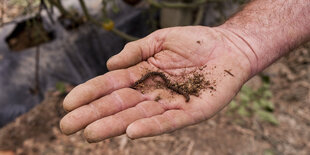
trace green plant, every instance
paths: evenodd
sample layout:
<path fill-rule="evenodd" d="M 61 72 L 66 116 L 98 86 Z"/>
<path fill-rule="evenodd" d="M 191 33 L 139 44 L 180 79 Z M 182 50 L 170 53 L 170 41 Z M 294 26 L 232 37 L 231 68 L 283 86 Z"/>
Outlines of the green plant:
<path fill-rule="evenodd" d="M 234 112 L 238 115 L 242 117 L 257 117 L 259 120 L 267 122 L 276 125 L 278 124 L 278 120 L 276 118 L 273 113 L 274 109 L 274 105 L 271 101 L 272 93 L 270 90 L 270 86 L 269 77 L 261 75 L 261 80 L 262 78 L 262 83 L 261 87 L 256 90 L 254 90 L 247 86 L 243 86 L 241 90 L 235 99 L 230 103 L 229 108 L 229 112 Z"/>
<path fill-rule="evenodd" d="M 61 82 L 57 82 L 55 88 L 56 86 L 56 90 L 59 92 L 61 93 L 59 94 L 66 94 L 67 92 L 65 83 Z"/>
<path fill-rule="evenodd" d="M 274 155 L 275 154 L 273 150 L 271 149 L 266 149 L 265 151 L 264 149 L 263 155 Z"/>

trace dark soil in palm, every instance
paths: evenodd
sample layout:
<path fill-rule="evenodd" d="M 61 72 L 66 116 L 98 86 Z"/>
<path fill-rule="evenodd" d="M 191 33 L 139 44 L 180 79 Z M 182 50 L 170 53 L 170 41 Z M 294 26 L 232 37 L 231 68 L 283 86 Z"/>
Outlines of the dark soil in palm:
<path fill-rule="evenodd" d="M 179 81 L 172 82 L 164 73 L 160 72 L 148 72 L 137 81 L 133 84 L 132 88 L 139 90 L 143 90 L 140 92 L 144 93 L 144 89 L 148 89 L 149 87 L 156 86 L 156 88 L 166 88 L 174 92 L 184 96 L 187 103 L 190 99 L 190 95 L 199 96 L 201 90 L 209 89 L 214 90 L 215 90 L 213 86 L 211 86 L 210 80 L 206 80 L 203 74 L 195 72 L 191 75 L 183 80 L 183 82 L 177 82 Z M 154 83 L 152 84 L 154 85 L 149 85 L 145 84 L 145 81 L 149 79 L 150 77 Z M 156 80 L 155 77 L 160 77 L 161 81 Z"/>

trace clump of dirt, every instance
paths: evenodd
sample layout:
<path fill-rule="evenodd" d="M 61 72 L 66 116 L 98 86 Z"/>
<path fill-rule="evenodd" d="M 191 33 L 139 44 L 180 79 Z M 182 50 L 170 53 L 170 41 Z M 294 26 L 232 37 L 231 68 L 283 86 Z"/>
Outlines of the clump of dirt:
<path fill-rule="evenodd" d="M 47 30 L 44 26 L 41 17 L 34 17 L 29 19 L 28 19 L 17 24 L 16 28 L 13 31 L 9 36 L 5 39 L 9 47 L 12 51 L 19 51 L 46 43 L 55 39 L 55 37 L 54 32 Z"/>
<path fill-rule="evenodd" d="M 155 99 L 155 101 L 157 101 L 161 100 L 161 96 L 157 96 Z"/>
<path fill-rule="evenodd" d="M 155 88 L 157 89 L 166 88 L 173 91 L 174 92 L 184 96 L 186 100 L 184 101 L 188 102 L 190 99 L 190 95 L 199 96 L 201 90 L 208 89 L 210 89 L 215 90 L 215 89 L 211 84 L 209 80 L 206 80 L 203 74 L 196 72 L 195 72 L 187 77 L 181 82 L 175 81 L 177 82 L 172 82 L 164 73 L 160 72 L 154 72 L 150 71 L 144 75 L 137 81 L 135 82 L 131 88 L 139 90 L 140 90 L 143 94 L 145 89 L 149 89 L 154 86 L 154 84 L 152 85 L 145 84 L 146 80 L 152 77 L 152 81 L 155 83 Z M 160 77 L 162 81 L 155 80 L 154 77 Z"/>

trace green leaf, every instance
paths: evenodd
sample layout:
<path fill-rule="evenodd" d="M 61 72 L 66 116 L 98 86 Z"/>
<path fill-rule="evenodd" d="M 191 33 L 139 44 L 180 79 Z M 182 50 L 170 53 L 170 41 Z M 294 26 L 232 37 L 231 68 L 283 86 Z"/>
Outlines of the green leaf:
<path fill-rule="evenodd" d="M 243 106 L 240 106 L 237 111 L 237 113 L 241 116 L 250 116 L 250 114 L 247 109 Z"/>
<path fill-rule="evenodd" d="M 263 93 L 263 97 L 266 98 L 271 98 L 272 96 L 272 92 L 268 89 L 269 90 L 265 90 Z"/>
<path fill-rule="evenodd" d="M 261 108 L 261 104 L 260 106 L 259 100 L 258 102 L 257 100 L 253 102 L 252 107 L 252 108 L 255 112 L 260 110 Z"/>
<path fill-rule="evenodd" d="M 259 100 L 262 110 L 263 109 L 269 111 L 273 111 L 274 109 L 274 105 L 271 101 L 263 99 Z"/>
<path fill-rule="evenodd" d="M 234 101 L 231 101 L 230 105 L 229 103 L 229 108 L 233 110 L 237 108 L 238 107 L 238 103 L 237 105 L 236 101 L 232 100 Z"/>
<path fill-rule="evenodd" d="M 255 93 L 256 93 L 256 95 L 263 97 L 263 95 L 266 90 L 262 85 Z"/>
<path fill-rule="evenodd" d="M 264 151 L 263 155 L 274 155 L 274 151 L 271 149 L 268 149 L 264 150 Z"/>
<path fill-rule="evenodd" d="M 66 93 L 66 88 L 65 83 L 61 82 L 57 82 L 56 85 L 56 90 L 60 92 L 62 94 Z"/>
<path fill-rule="evenodd" d="M 279 123 L 278 121 L 272 113 L 265 111 L 261 110 L 257 112 L 257 114 L 260 119 L 264 121 L 266 121 L 274 125 L 278 125 Z"/>
<path fill-rule="evenodd" d="M 242 104 L 250 102 L 251 98 L 250 100 L 250 96 L 242 93 L 240 95 L 241 103 L 244 103 Z"/>
<path fill-rule="evenodd" d="M 251 96 L 253 94 L 253 90 L 249 87 L 245 85 L 244 85 L 241 90 L 241 94 L 246 94 L 244 95 Z"/>

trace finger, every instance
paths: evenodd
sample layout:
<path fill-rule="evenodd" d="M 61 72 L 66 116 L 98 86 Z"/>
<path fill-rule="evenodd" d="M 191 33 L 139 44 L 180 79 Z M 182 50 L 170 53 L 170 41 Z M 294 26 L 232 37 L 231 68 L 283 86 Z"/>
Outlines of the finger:
<path fill-rule="evenodd" d="M 134 139 L 144 137 L 157 135 L 173 131 L 175 130 L 195 123 L 195 122 L 191 115 L 182 110 L 169 110 L 162 114 L 163 115 L 158 115 L 148 118 L 141 119 L 136 121 L 129 125 L 126 131 L 126 133 L 129 137 Z"/>
<path fill-rule="evenodd" d="M 125 68 L 129 67 L 138 63 L 152 56 L 156 53 L 160 51 L 161 51 L 163 41 L 164 41 L 166 31 L 162 30 L 159 30 L 155 32 L 146 37 L 136 41 L 131 42 L 125 45 L 124 49 L 118 54 L 110 58 L 107 62 L 107 67 L 109 70 L 113 70 Z"/>
<path fill-rule="evenodd" d="M 97 142 L 108 138 L 117 136 L 125 133 L 127 126 L 131 123 L 139 119 L 149 117 L 163 113 L 165 110 L 160 103 L 153 101 L 145 101 L 140 103 L 136 106 L 123 111 L 111 116 L 103 118 L 94 122 L 86 127 L 84 131 L 84 136 L 87 140 L 89 142 Z"/>
<path fill-rule="evenodd" d="M 139 66 L 135 66 L 127 69 L 118 70 L 109 72 L 105 74 L 92 79 L 84 83 L 79 85 L 72 90 L 66 97 L 63 102 L 63 106 L 66 111 L 71 111 L 98 98 L 100 97 L 108 94 L 115 90 L 131 86 L 141 75 L 140 74 L 140 70 Z"/>
<path fill-rule="evenodd" d="M 112 115 L 118 112 L 134 106 L 139 103 L 147 99 L 146 98 L 146 97 L 139 92 L 135 90 L 128 88 L 123 88 L 112 93 L 99 99 L 92 102 L 91 103 L 78 108 L 64 116 L 60 123 L 60 127 L 63 133 L 66 134 L 72 134 L 80 130 L 96 120 L 107 116 Z"/>

